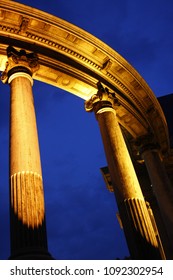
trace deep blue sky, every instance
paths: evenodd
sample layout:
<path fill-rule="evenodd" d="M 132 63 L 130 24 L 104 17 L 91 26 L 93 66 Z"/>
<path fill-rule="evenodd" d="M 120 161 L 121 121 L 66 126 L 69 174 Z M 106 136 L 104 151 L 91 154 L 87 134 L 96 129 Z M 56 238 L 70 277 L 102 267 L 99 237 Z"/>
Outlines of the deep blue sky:
<path fill-rule="evenodd" d="M 116 218 L 117 209 L 114 197 L 106 188 L 99 168 L 106 165 L 102 143 L 97 122 L 93 114 L 86 113 L 84 109 L 84 101 L 73 95 L 48 85 L 34 81 L 33 89 L 38 126 L 45 194 L 47 226 L 49 250 L 56 259 L 111 259 L 122 258 L 128 254 L 126 243 L 121 229 Z M 118 1 L 114 0 L 82 0 L 48 0 L 37 1 L 33 0 L 20 0 L 19 2 L 45 11 L 70 22 L 86 30 L 103 41 L 122 55 L 128 62 L 132 64 L 147 82 L 157 97 L 173 92 L 172 66 L 173 62 L 173 39 L 172 35 L 173 19 L 172 15 L 173 7 L 173 0 L 153 0 L 124 0 Z M 0 226 L 1 230 L 0 247 L 0 259 L 6 259 L 9 255 L 8 170 L 9 116 L 9 89 L 7 85 L 0 84 Z"/>

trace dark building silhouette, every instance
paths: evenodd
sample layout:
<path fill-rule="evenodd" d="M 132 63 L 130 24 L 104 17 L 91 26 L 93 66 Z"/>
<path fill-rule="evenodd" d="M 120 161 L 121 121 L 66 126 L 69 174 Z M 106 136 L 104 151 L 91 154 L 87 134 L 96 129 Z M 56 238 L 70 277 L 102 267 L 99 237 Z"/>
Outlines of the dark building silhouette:
<path fill-rule="evenodd" d="M 169 133 L 170 145 L 171 148 L 173 148 L 173 114 L 172 110 L 173 106 L 173 94 L 169 94 L 158 98 L 158 100 L 163 110 L 167 121 Z"/>

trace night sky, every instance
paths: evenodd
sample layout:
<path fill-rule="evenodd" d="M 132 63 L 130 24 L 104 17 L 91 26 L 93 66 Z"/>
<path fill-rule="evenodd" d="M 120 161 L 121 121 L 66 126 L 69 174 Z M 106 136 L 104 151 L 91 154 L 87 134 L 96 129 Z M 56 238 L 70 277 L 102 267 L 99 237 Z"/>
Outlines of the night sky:
<path fill-rule="evenodd" d="M 129 255 L 124 236 L 116 217 L 117 208 L 114 195 L 107 190 L 99 168 L 107 165 L 97 122 L 93 113 L 85 113 L 83 100 L 69 93 L 49 85 L 34 81 L 33 91 L 34 95 L 40 146 L 45 195 L 47 229 L 49 250 L 55 259 L 69 259 L 73 260 L 80 259 L 121 259 Z M 172 93 L 173 87 L 172 67 L 173 63 L 173 38 L 172 34 L 173 20 L 173 0 L 147 0 L 143 1 L 137 0 L 94 0 L 58 0 L 43 0 L 39 1 L 31 0 L 20 0 L 19 2 L 42 10 L 68 21 L 89 32 L 100 39 L 121 54 L 141 75 L 146 81 L 157 97 Z M 9 86 L 1 83 L 0 88 L 0 233 L 0 259 L 6 259 L 10 256 L 9 241 L 9 193 L 8 179 L 9 153 L 8 149 L 9 141 Z"/>

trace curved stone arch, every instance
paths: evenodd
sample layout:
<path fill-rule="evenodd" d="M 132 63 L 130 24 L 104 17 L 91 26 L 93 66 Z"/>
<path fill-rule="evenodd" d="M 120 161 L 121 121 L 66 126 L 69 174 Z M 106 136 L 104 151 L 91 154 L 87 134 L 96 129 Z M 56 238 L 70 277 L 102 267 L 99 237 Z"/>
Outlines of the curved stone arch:
<path fill-rule="evenodd" d="M 61 19 L 39 10 L 25 5 L 5 0 L 1 0 L 0 5 L 0 17 L 1 21 L 0 28 L 1 33 L 0 38 L 0 70 L 4 71 L 6 59 L 6 49 L 9 44 L 17 48 L 36 52 L 39 58 L 40 64 L 40 68 L 32 78 L 52 85 L 58 87 L 78 96 L 87 101 L 92 95 L 96 93 L 96 84 L 98 80 L 111 91 L 115 91 L 120 104 L 117 110 L 117 115 L 119 122 L 125 130 L 129 132 L 133 139 L 137 139 L 146 135 L 151 132 L 159 144 L 163 155 L 169 151 L 169 141 L 167 125 L 163 112 L 155 96 L 152 91 L 144 80 L 134 68 L 121 56 L 115 51 L 94 36 L 72 24 Z"/>

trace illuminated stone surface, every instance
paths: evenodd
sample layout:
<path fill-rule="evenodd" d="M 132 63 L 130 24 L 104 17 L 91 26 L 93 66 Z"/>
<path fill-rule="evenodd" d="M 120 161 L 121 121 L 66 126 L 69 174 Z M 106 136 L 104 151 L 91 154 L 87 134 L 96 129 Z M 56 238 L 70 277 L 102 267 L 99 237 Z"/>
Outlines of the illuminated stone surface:
<path fill-rule="evenodd" d="M 10 178 L 11 186 L 10 184 L 11 212 L 11 259 L 46 259 L 50 257 L 47 251 L 47 244 L 46 231 L 44 219 L 45 217 L 42 175 L 38 139 L 34 103 L 32 91 L 32 75 L 39 67 L 37 57 L 33 54 L 26 54 L 26 52 L 18 52 L 9 46 L 7 49 L 8 63 L 3 75 L 3 81 L 10 84 L 10 107 Z"/>
<path fill-rule="evenodd" d="M 0 70 L 4 71 L 6 67 L 6 50 L 9 45 L 13 46 L 18 50 L 24 49 L 27 52 L 33 52 L 37 54 L 39 59 L 39 68 L 32 73 L 34 79 L 44 82 L 63 89 L 87 101 L 94 96 L 97 90 L 96 85 L 99 80 L 111 92 L 115 92 L 118 103 L 116 107 L 116 127 L 120 124 L 124 134 L 128 140 L 129 148 L 131 149 L 134 159 L 139 160 L 139 151 L 135 144 L 140 139 L 152 133 L 155 143 L 158 143 L 163 161 L 167 162 L 170 154 L 169 139 L 167 124 L 163 112 L 157 99 L 147 84 L 134 68 L 122 57 L 115 51 L 92 35 L 81 29 L 63 20 L 49 14 L 25 5 L 11 1 L 0 0 L 0 29 L 1 33 L 0 38 Z M 33 171 L 41 179 L 41 171 L 34 171 L 29 168 L 24 170 L 19 170 L 14 163 L 14 172 L 12 173 L 13 197 L 14 202 L 16 177 L 22 178 L 22 172 L 29 172 L 29 176 L 33 177 Z M 20 81 L 24 82 L 25 86 L 29 82 L 28 78 L 24 77 L 15 77 L 14 84 Z M 41 194 L 41 187 L 36 190 Z M 24 218 L 19 218 L 26 221 L 26 213 Z M 111 110 L 108 115 L 111 116 Z M 124 182 L 128 180 L 125 177 Z M 9 77 L 4 77 L 4 80 Z"/>
<path fill-rule="evenodd" d="M 136 139 L 141 136 L 148 134 L 148 131 L 152 131 L 161 148 L 162 153 L 166 153 L 169 148 L 169 141 L 166 121 L 159 103 L 151 90 L 145 81 L 131 65 L 121 56 L 115 51 L 98 39 L 85 31 L 61 19 L 39 10 L 13 1 L 0 0 L 0 16 L 1 20 L 0 29 L 1 33 L 0 40 L 0 70 L 4 70 L 6 61 L 6 49 L 10 44 L 16 48 L 34 52 L 38 55 L 40 67 L 37 72 L 33 75 L 34 79 L 56 86 L 72 93 L 86 100 L 96 93 L 96 84 L 98 80 L 111 91 L 116 93 L 118 99 L 121 104 L 117 110 L 117 118 L 120 124 Z"/>
<path fill-rule="evenodd" d="M 115 194 L 127 242 L 132 259 L 148 259 L 148 255 L 152 259 L 162 259 L 158 247 L 159 247 L 154 230 L 139 183 L 131 160 L 116 116 L 116 109 L 119 105 L 115 95 L 110 93 L 99 85 L 97 94 L 91 97 L 91 99 L 85 102 L 86 111 L 90 112 L 94 111 L 99 125 L 103 142 L 111 179 Z"/>

